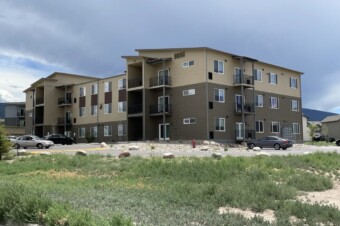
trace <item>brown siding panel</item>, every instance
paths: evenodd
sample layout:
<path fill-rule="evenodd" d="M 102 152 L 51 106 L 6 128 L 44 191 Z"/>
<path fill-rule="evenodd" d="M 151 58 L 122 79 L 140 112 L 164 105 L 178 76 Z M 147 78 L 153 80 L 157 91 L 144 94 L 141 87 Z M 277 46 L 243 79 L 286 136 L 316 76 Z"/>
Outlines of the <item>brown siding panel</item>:
<path fill-rule="evenodd" d="M 119 95 L 118 100 L 119 98 L 119 102 L 126 101 L 126 89 L 119 90 L 119 94 L 118 92 Z"/>
<path fill-rule="evenodd" d="M 83 97 L 79 97 L 79 107 L 85 107 L 86 99 L 86 98 L 84 95 Z"/>
<path fill-rule="evenodd" d="M 91 95 L 91 106 L 98 105 L 98 94 L 94 94 L 96 95 Z"/>
<path fill-rule="evenodd" d="M 105 97 L 105 104 L 112 103 L 112 92 L 106 92 L 105 95 L 104 99 Z"/>

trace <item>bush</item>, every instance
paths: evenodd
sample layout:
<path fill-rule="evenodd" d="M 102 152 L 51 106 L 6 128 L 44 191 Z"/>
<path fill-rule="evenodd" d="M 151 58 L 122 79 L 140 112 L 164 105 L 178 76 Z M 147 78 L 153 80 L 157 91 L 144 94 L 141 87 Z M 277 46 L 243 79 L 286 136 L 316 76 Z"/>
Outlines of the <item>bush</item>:
<path fill-rule="evenodd" d="M 95 141 L 95 137 L 88 132 L 85 137 L 88 143 L 91 143 Z"/>
<path fill-rule="evenodd" d="M 5 130 L 1 124 L 0 127 L 0 161 L 2 158 L 2 156 L 10 151 L 12 146 L 11 142 L 8 140 L 7 140 L 6 136 L 7 134 Z"/>

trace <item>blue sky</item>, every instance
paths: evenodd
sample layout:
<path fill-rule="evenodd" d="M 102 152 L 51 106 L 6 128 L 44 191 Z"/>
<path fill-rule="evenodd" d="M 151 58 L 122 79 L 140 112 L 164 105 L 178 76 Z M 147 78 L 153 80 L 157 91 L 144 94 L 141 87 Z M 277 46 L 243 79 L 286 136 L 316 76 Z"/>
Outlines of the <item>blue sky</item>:
<path fill-rule="evenodd" d="M 24 95 L 22 91 L 39 78 L 48 76 L 55 71 L 102 77 L 110 76 L 124 72 L 125 66 L 121 55 L 135 55 L 134 49 L 182 47 L 209 47 L 236 54 L 248 56 L 263 61 L 304 72 L 302 83 L 302 101 L 303 107 L 340 113 L 339 89 L 340 79 L 340 30 L 338 24 L 340 20 L 340 1 L 334 0 L 321 1 L 317 0 L 278 0 L 274 1 L 260 0 L 217 0 L 205 1 L 183 0 L 164 1 L 154 0 L 106 0 L 96 1 L 67 0 L 50 1 L 32 0 L 28 1 L 16 0 L 0 0 L 0 7 L 0 97 L 0 101 L 24 101 Z"/>

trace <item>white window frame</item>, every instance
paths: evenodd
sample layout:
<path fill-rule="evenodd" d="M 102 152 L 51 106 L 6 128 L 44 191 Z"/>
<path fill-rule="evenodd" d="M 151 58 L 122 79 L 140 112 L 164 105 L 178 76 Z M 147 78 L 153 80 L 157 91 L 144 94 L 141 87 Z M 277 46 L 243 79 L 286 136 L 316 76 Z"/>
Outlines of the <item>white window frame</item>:
<path fill-rule="evenodd" d="M 278 83 L 278 77 L 276 73 L 269 73 L 269 83 L 273 85 L 277 85 Z"/>
<path fill-rule="evenodd" d="M 86 108 L 84 107 L 80 107 L 79 110 L 79 115 L 80 117 L 84 117 L 85 115 Z"/>
<path fill-rule="evenodd" d="M 297 89 L 298 85 L 298 79 L 296 78 L 291 77 L 290 80 L 290 87 L 294 89 Z M 293 82 L 294 81 L 296 82 Z"/>
<path fill-rule="evenodd" d="M 105 125 L 104 128 L 104 135 L 105 137 L 112 136 L 112 125 Z"/>
<path fill-rule="evenodd" d="M 126 79 L 125 78 L 123 79 L 119 79 L 118 82 L 118 90 L 121 90 L 126 89 Z"/>
<path fill-rule="evenodd" d="M 291 110 L 294 111 L 299 111 L 299 102 L 296 100 L 291 100 Z"/>
<path fill-rule="evenodd" d="M 196 124 L 196 118 L 184 118 L 183 121 L 184 126 L 185 125 L 192 124 Z"/>
<path fill-rule="evenodd" d="M 224 62 L 219 60 L 214 60 L 214 72 L 215 72 L 219 74 L 224 74 Z M 217 64 L 217 69 L 215 66 L 216 62 Z"/>
<path fill-rule="evenodd" d="M 108 82 L 104 82 L 104 91 L 105 93 L 110 92 L 112 92 L 112 81 L 106 81 Z"/>
<path fill-rule="evenodd" d="M 85 127 L 82 127 L 78 128 L 78 137 L 80 138 L 84 138 L 86 134 L 86 130 Z"/>
<path fill-rule="evenodd" d="M 300 124 L 298 123 L 292 123 L 292 130 L 293 134 L 300 134 Z"/>
<path fill-rule="evenodd" d="M 122 102 L 118 102 L 118 112 L 121 113 L 126 112 L 126 101 L 120 101 Z"/>
<path fill-rule="evenodd" d="M 118 124 L 117 129 L 117 133 L 119 137 L 120 135 L 120 137 L 125 135 L 125 125 L 123 124 Z"/>
<path fill-rule="evenodd" d="M 91 116 L 96 116 L 98 113 L 98 105 L 95 105 L 91 106 Z"/>
<path fill-rule="evenodd" d="M 214 101 L 217 102 L 221 103 L 225 103 L 225 93 L 224 89 L 222 89 L 214 88 Z M 215 94 L 218 93 L 218 95 Z M 218 99 L 215 98 L 218 97 Z"/>
<path fill-rule="evenodd" d="M 257 94 L 256 97 L 256 103 L 255 101 L 256 107 L 263 107 L 263 95 L 261 94 Z"/>
<path fill-rule="evenodd" d="M 94 126 L 90 128 L 90 135 L 93 137 L 97 138 L 98 136 L 98 127 L 96 126 Z"/>
<path fill-rule="evenodd" d="M 254 81 L 262 82 L 262 74 L 263 74 L 261 69 L 254 69 Z"/>
<path fill-rule="evenodd" d="M 216 118 L 215 121 L 215 131 L 221 132 L 225 132 L 225 118 Z"/>
<path fill-rule="evenodd" d="M 80 93 L 79 92 L 80 97 L 86 96 L 86 87 L 80 87 L 79 91 Z"/>
<path fill-rule="evenodd" d="M 256 128 L 255 129 L 257 133 L 264 133 L 264 121 L 260 120 L 256 120 Z"/>
<path fill-rule="evenodd" d="M 90 94 L 94 95 L 98 94 L 98 84 L 92 84 L 91 89 L 91 90 L 92 93 Z"/>
<path fill-rule="evenodd" d="M 112 112 L 112 103 L 107 103 L 109 104 L 104 104 L 104 114 L 111 114 Z"/>
<path fill-rule="evenodd" d="M 195 89 L 190 89 L 186 90 L 183 90 L 183 96 L 186 96 L 195 95 Z"/>
<path fill-rule="evenodd" d="M 182 63 L 182 68 L 186 68 L 194 65 L 194 61 L 186 61 Z"/>
<path fill-rule="evenodd" d="M 270 108 L 273 109 L 279 109 L 279 98 L 275 97 L 270 97 Z"/>
<path fill-rule="evenodd" d="M 280 133 L 280 122 L 276 122 L 275 121 L 271 122 L 271 133 Z M 274 131 L 274 126 L 277 126 L 278 130 L 279 131 Z"/>

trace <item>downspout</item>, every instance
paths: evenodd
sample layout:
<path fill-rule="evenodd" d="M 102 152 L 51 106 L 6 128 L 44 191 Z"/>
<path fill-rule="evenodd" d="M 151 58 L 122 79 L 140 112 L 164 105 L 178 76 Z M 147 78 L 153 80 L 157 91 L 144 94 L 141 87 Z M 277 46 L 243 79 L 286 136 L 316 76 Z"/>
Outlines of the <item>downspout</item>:
<path fill-rule="evenodd" d="M 207 66 L 208 68 L 207 55 L 207 49 L 205 49 L 205 76 L 206 82 L 205 86 L 206 90 L 206 116 L 207 114 L 206 121 L 206 131 L 207 139 L 208 141 L 210 137 L 209 136 L 209 103 L 208 86 L 208 70 Z"/>
<path fill-rule="evenodd" d="M 256 139 L 256 109 L 255 105 L 256 101 L 255 86 L 255 82 L 254 71 L 255 67 L 254 69 L 254 62 L 252 62 L 252 71 L 253 75 L 252 79 L 253 83 L 253 107 L 254 111 L 253 118 L 254 138 L 252 139 Z"/>
<path fill-rule="evenodd" d="M 99 80 L 97 80 L 97 135 L 96 139 L 98 143 L 99 138 L 98 140 L 99 130 Z"/>
<path fill-rule="evenodd" d="M 243 65 L 243 60 L 242 58 L 240 59 L 241 63 L 241 107 L 242 117 L 243 131 L 240 132 L 242 132 L 243 140 L 244 142 L 245 138 L 245 122 L 244 107 L 245 101 L 244 90 L 243 79 L 244 81 Z"/>
<path fill-rule="evenodd" d="M 65 84 L 64 95 L 64 134 L 66 137 L 66 125 L 67 121 L 66 114 L 66 105 L 67 107 L 66 102 L 67 104 L 66 100 L 67 101 L 66 97 L 67 95 L 66 96 L 67 91 L 67 87 Z"/>
<path fill-rule="evenodd" d="M 163 85 L 162 90 L 163 94 L 161 95 L 163 95 L 162 102 L 163 120 L 163 139 L 165 142 L 166 138 L 166 127 L 165 122 L 166 124 L 165 111 L 165 62 L 163 58 L 162 60 L 163 66 L 162 64 L 163 70 L 163 76 L 162 81 Z M 169 103 L 169 100 L 168 101 Z"/>

